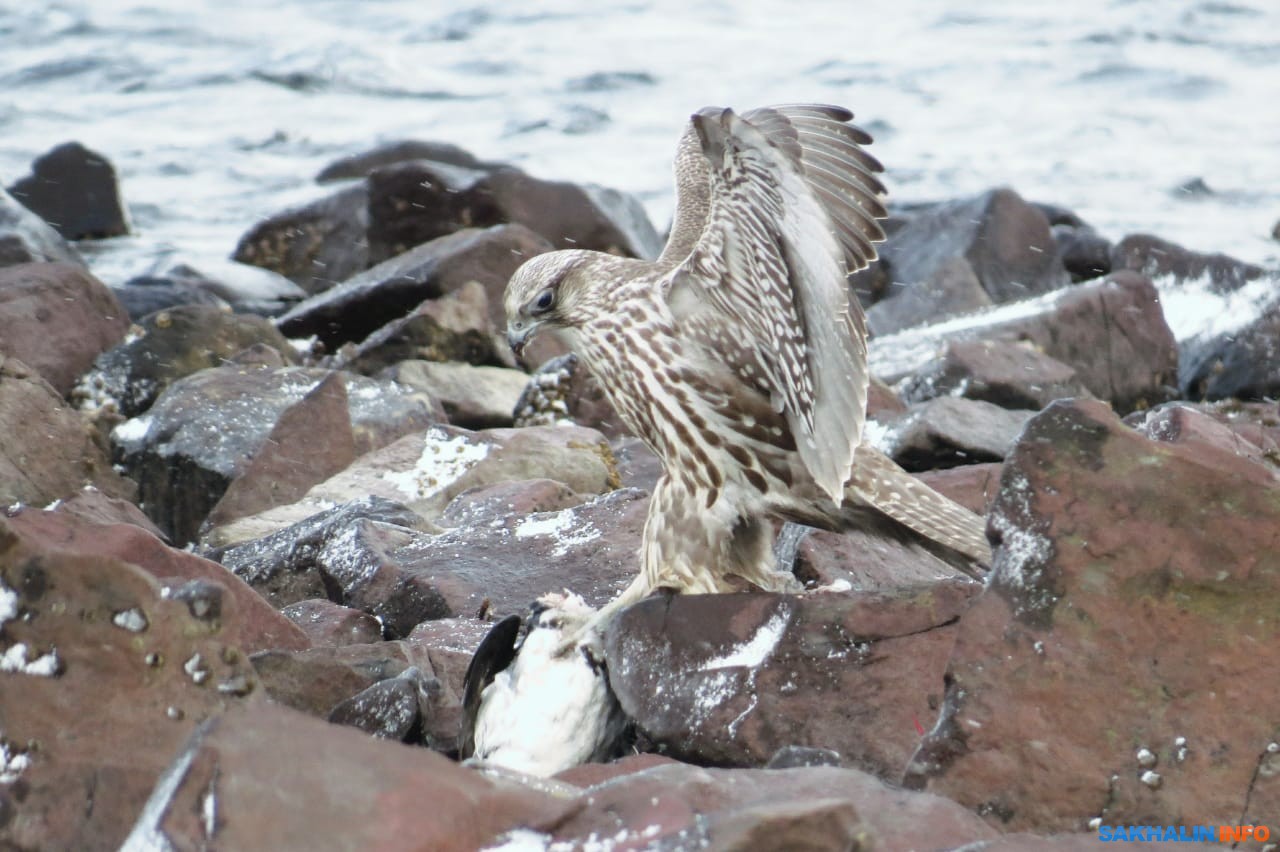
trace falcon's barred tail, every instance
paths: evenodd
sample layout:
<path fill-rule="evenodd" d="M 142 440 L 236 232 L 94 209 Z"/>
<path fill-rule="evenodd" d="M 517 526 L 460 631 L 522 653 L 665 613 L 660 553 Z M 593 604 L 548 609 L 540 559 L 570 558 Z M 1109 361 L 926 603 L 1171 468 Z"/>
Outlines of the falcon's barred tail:
<path fill-rule="evenodd" d="M 867 445 L 860 445 L 857 449 L 852 477 L 846 486 L 846 502 L 869 504 L 884 514 L 929 540 L 966 556 L 986 567 L 992 564 L 992 552 L 986 537 L 984 519 L 932 489 L 909 474 L 881 452 Z M 981 569 L 966 572 L 979 579 L 983 576 Z"/>

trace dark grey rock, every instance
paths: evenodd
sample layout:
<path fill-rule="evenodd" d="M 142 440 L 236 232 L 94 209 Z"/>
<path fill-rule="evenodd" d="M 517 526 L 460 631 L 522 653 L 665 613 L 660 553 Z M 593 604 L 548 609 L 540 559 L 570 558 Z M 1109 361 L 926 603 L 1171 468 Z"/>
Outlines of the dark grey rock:
<path fill-rule="evenodd" d="M 111 288 L 132 321 L 136 322 L 158 311 L 188 305 L 206 305 L 231 310 L 230 304 L 207 288 L 200 286 L 188 278 L 163 275 L 133 277 L 121 285 Z"/>
<path fill-rule="evenodd" d="M 281 369 L 221 367 L 201 371 L 172 383 L 145 414 L 118 426 L 112 436 L 125 470 L 138 480 L 143 509 L 176 543 L 193 541 L 206 516 L 223 496 L 231 482 L 243 474 L 264 445 L 281 416 L 330 375 L 327 371 L 290 367 Z M 351 376 L 347 377 L 350 419 L 344 426 L 366 451 L 433 422 L 430 401 L 397 385 Z M 317 435 L 312 438 L 321 447 L 325 438 Z"/>
<path fill-rule="evenodd" d="M 51 225 L 64 237 L 71 240 L 108 238 L 128 234 L 130 230 L 114 167 L 106 157 L 86 148 L 78 142 L 68 142 L 54 148 L 34 161 L 32 165 L 33 174 L 20 180 L 8 189 L 12 196 Z"/>
<path fill-rule="evenodd" d="M 385 144 L 371 150 L 338 159 L 326 166 L 316 177 L 317 182 L 322 183 L 346 179 L 362 178 L 379 168 L 409 161 L 421 160 L 470 169 L 485 169 L 490 167 L 463 149 L 451 143 L 407 140 Z"/>
<path fill-rule="evenodd" d="M 0 187 L 0 267 L 29 263 L 66 263 L 85 268 L 85 263 L 78 253 L 56 230 L 37 215 L 29 210 Z"/>
<path fill-rule="evenodd" d="M 952 315 L 966 313 L 990 306 L 992 301 L 974 272 L 968 260 L 958 255 L 945 259 L 928 272 L 927 278 L 906 284 L 893 283 L 884 297 L 865 312 L 869 330 L 875 335 L 885 335 Z"/>
<path fill-rule="evenodd" d="M 1067 283 L 1067 275 L 1057 258 L 1057 250 L 1046 215 L 1009 189 L 995 189 L 974 197 L 932 206 L 908 217 L 905 225 L 893 232 L 879 252 L 889 261 L 894 281 L 913 285 L 933 279 L 942 265 L 955 258 L 965 259 L 992 302 L 1004 303 L 1055 290 Z"/>
<path fill-rule="evenodd" d="M 151 314 L 137 324 L 137 330 L 123 342 L 98 357 L 93 370 L 82 378 L 75 395 L 82 408 L 112 407 L 126 419 L 145 412 L 173 382 L 202 370 L 223 365 L 239 353 L 257 344 L 263 344 L 276 352 L 283 363 L 296 363 L 293 348 L 268 320 L 258 316 L 233 314 L 210 305 L 183 305 Z"/>
<path fill-rule="evenodd" d="M 500 225 L 485 229 L 464 229 L 411 249 L 297 305 L 278 320 L 278 327 L 289 337 L 317 336 L 331 351 L 348 342 L 359 342 L 389 323 L 408 314 L 428 299 L 434 299 L 458 289 L 469 281 L 478 281 L 485 289 L 492 314 L 501 315 L 501 295 L 512 273 L 525 260 L 550 249 L 550 244 L 528 229 L 518 225 Z"/>

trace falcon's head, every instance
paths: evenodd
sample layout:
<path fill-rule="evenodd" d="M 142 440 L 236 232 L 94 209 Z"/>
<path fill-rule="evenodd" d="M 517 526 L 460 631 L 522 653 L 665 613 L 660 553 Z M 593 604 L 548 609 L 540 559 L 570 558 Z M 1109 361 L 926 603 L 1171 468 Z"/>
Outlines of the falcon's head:
<path fill-rule="evenodd" d="M 573 327 L 576 318 L 574 308 L 580 306 L 581 296 L 588 288 L 587 276 L 582 274 L 594 252 L 563 250 L 535 256 L 518 268 L 507 285 L 504 300 L 507 322 L 507 341 L 517 355 L 543 329 L 559 330 Z"/>

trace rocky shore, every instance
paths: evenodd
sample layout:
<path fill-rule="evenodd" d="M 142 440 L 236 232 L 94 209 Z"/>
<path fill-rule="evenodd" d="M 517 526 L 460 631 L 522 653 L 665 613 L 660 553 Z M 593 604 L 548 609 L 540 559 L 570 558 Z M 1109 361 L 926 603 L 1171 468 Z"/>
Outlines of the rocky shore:
<path fill-rule="evenodd" d="M 1203 255 L 1143 233 L 1110 242 L 1072 212 L 998 188 L 971 198 L 894 210 L 879 262 L 850 280 L 873 332 L 869 439 L 936 488 L 988 517 L 996 564 L 983 587 L 928 554 L 871 536 L 788 529 L 777 551 L 806 586 L 846 581 L 849 590 L 809 596 L 746 594 L 649 599 L 625 611 L 607 639 L 612 685 L 637 731 L 634 755 L 541 781 L 455 763 L 463 671 L 490 624 L 566 587 L 600 606 L 629 582 L 658 460 L 624 431 L 589 376 L 549 340 L 517 363 L 502 341 L 502 291 L 511 272 L 531 255 L 566 246 L 653 257 L 662 241 L 636 200 L 607 188 L 550 182 L 442 143 L 403 142 L 332 164 L 317 179 L 332 190 L 313 203 L 249 224 L 226 269 L 174 268 L 106 286 L 89 271 L 75 241 L 113 238 L 132 227 L 110 162 L 77 144 L 59 145 L 0 197 L 0 847 L 20 849 L 806 849 L 1092 849 L 1100 825 L 1264 825 L 1280 840 L 1280 347 L 1280 274 L 1221 255 Z"/>

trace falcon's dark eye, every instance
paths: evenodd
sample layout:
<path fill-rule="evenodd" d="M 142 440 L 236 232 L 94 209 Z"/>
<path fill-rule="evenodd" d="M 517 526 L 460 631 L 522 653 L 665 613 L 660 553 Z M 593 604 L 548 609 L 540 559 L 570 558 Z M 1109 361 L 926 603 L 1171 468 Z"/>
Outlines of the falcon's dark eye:
<path fill-rule="evenodd" d="M 550 288 L 543 291 L 531 305 L 530 312 L 534 314 L 544 313 L 550 310 L 554 303 L 554 293 Z"/>

